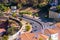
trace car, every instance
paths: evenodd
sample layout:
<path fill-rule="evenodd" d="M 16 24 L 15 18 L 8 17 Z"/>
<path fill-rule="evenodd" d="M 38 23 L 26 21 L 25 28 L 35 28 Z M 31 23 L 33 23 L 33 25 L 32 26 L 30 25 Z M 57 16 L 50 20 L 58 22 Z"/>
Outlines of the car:
<path fill-rule="evenodd" d="M 37 26 L 34 27 L 37 28 Z"/>
<path fill-rule="evenodd" d="M 32 21 L 30 24 L 34 24 Z"/>
<path fill-rule="evenodd" d="M 38 30 L 33 30 L 36 31 Z"/>

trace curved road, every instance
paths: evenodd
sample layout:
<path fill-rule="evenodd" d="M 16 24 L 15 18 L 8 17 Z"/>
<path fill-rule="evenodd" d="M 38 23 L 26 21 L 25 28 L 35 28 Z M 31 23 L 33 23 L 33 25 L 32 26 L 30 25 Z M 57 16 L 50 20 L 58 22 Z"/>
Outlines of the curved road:
<path fill-rule="evenodd" d="M 34 21 L 34 22 L 39 24 L 39 25 L 43 30 L 43 26 L 40 22 L 30 18 L 26 17 L 23 16 L 22 18 L 27 21 L 29 20 L 29 22 Z"/>
<path fill-rule="evenodd" d="M 36 20 L 32 18 L 32 19 L 28 17 L 25 16 L 21 17 L 22 19 L 27 21 L 34 24 L 32 24 L 33 27 L 37 26 L 38 27 L 37 30 L 39 28 L 38 32 L 39 31 L 40 33 L 41 30 L 40 29 L 44 28 L 43 27 L 43 25 L 39 22 Z M 22 26 L 21 30 L 20 30 L 9 38 L 8 40 L 12 40 L 18 37 L 19 33 L 21 33 L 23 27 Z M 21 18 L 19 16 L 17 17 Z M 34 29 L 33 28 L 33 30 L 34 30 Z"/>
<path fill-rule="evenodd" d="M 15 21 L 20 25 L 20 30 L 22 26 L 22 25 L 20 21 L 13 18 L 11 18 L 9 17 L 10 20 L 14 20 Z"/>

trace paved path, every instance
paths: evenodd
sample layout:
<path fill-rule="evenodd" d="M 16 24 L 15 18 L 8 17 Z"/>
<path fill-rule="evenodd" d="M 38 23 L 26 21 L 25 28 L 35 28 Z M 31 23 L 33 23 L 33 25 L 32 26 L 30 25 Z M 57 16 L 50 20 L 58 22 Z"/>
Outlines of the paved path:
<path fill-rule="evenodd" d="M 24 25 L 26 24 L 22 23 L 23 26 L 22 27 L 18 32 L 8 38 L 8 40 L 13 40 L 17 38 L 20 34 L 24 33 L 23 30 L 23 28 L 26 26 Z"/>

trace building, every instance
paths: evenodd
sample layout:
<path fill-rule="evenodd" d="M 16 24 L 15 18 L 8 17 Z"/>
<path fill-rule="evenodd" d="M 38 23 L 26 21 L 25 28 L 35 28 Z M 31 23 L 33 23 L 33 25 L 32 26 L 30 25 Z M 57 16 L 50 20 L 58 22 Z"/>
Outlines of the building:
<path fill-rule="evenodd" d="M 56 28 L 54 29 L 57 29 L 59 34 L 59 37 L 58 35 L 59 39 L 60 40 L 60 23 L 57 23 L 55 24 Z"/>
<path fill-rule="evenodd" d="M 0 28 L 0 35 L 1 37 L 4 33 L 5 32 L 7 31 L 3 28 Z"/>
<path fill-rule="evenodd" d="M 50 4 L 53 6 L 59 5 L 60 4 L 60 0 L 51 0 Z"/>
<path fill-rule="evenodd" d="M 60 0 L 58 0 L 58 4 L 60 4 Z"/>
<path fill-rule="evenodd" d="M 25 33 L 21 35 L 20 36 L 20 40 L 40 40 L 38 39 L 44 40 L 48 40 L 49 37 L 40 33 Z"/>
<path fill-rule="evenodd" d="M 12 12 L 16 12 L 17 8 L 16 6 L 11 6 L 11 8 Z"/>
<path fill-rule="evenodd" d="M 49 36 L 50 39 L 54 40 L 58 40 L 58 31 L 55 29 L 45 29 L 45 32 L 44 30 L 45 35 Z"/>
<path fill-rule="evenodd" d="M 3 28 L 7 30 L 8 29 L 9 21 L 7 19 L 6 21 L 1 23 L 0 26 L 0 28 Z"/>

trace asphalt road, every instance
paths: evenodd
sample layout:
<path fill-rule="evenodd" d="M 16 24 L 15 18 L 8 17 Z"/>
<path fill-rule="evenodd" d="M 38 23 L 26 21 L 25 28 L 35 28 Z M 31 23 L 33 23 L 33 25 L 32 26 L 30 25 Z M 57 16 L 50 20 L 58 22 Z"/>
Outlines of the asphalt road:
<path fill-rule="evenodd" d="M 29 17 L 24 15 L 21 17 L 18 15 L 18 18 L 21 18 L 26 21 L 30 23 L 32 26 L 32 32 L 36 33 L 39 32 L 43 32 L 44 27 L 48 28 L 49 27 L 50 27 L 48 23 L 45 23 L 40 20 L 33 18 Z M 18 33 L 17 31 L 17 36 L 18 36 L 20 31 Z M 15 36 L 15 35 L 14 34 L 14 36 Z M 14 38 L 13 37 L 13 39 L 14 39 Z"/>
<path fill-rule="evenodd" d="M 41 31 L 43 28 L 43 26 L 41 22 L 39 22 L 41 21 L 34 18 L 29 17 L 24 15 L 25 16 L 21 17 L 22 19 L 28 22 L 32 25 L 33 29 L 33 30 L 31 31 L 36 33 L 37 32 L 41 32 Z M 20 17 L 19 16 L 19 18 L 20 18 Z"/>
<path fill-rule="evenodd" d="M 27 21 L 31 23 L 33 27 L 33 31 L 37 32 L 35 31 L 39 32 L 42 32 L 43 29 L 50 28 L 54 28 L 54 23 L 52 22 L 46 22 L 46 23 L 42 21 L 40 20 L 42 19 L 37 19 L 33 18 L 23 15 L 22 19 Z M 51 25 L 51 26 L 50 27 L 50 25 Z"/>

